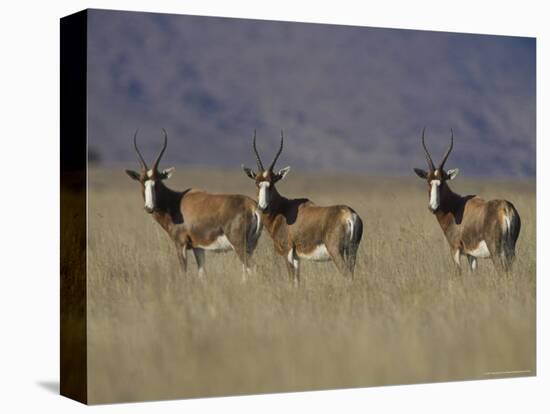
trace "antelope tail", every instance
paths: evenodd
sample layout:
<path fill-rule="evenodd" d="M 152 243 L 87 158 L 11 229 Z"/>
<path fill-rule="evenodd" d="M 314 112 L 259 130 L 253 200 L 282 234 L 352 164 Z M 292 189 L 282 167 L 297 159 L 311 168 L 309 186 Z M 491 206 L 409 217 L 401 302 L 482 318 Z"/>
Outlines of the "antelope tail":
<path fill-rule="evenodd" d="M 252 216 L 250 222 L 250 224 L 248 228 L 246 244 L 247 246 L 247 252 L 251 255 L 256 247 L 258 241 L 261 234 L 262 228 L 262 224 L 260 214 L 255 208 L 252 212 Z"/>
<path fill-rule="evenodd" d="M 511 203 L 507 202 L 504 208 L 503 219 L 501 224 L 502 228 L 502 252 L 507 265 L 510 266 L 515 257 L 515 250 L 516 242 L 519 236 L 521 225 L 520 216 L 515 208 Z"/>
<path fill-rule="evenodd" d="M 260 214 L 257 209 L 254 209 L 255 226 L 254 227 L 254 235 L 257 239 L 258 238 L 260 234 L 262 229 L 262 225 L 261 218 Z"/>
<path fill-rule="evenodd" d="M 350 211 L 350 214 L 346 220 L 348 229 L 344 244 L 344 249 L 343 249 L 345 261 L 347 262 L 352 273 L 355 265 L 356 256 L 359 244 L 361 240 L 363 229 L 363 224 L 361 219 L 354 211 Z"/>

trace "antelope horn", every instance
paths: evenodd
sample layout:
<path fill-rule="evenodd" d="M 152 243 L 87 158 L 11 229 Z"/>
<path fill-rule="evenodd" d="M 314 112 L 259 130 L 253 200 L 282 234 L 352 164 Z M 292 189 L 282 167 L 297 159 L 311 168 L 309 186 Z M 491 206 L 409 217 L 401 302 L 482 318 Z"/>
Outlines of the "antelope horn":
<path fill-rule="evenodd" d="M 449 147 L 447 151 L 444 156 L 439 168 L 441 170 L 442 170 L 452 150 L 453 146 L 453 131 L 451 127 L 451 142 Z"/>
<path fill-rule="evenodd" d="M 431 171 L 435 171 L 435 166 L 429 153 L 425 143 L 425 128 L 424 126 L 422 133 L 422 144 L 425 154 L 428 165 L 431 170 Z"/>
<path fill-rule="evenodd" d="M 163 146 L 154 163 L 152 169 L 157 171 L 159 163 L 167 147 L 167 134 L 165 129 L 163 127 L 162 129 L 164 136 L 164 141 Z"/>
<path fill-rule="evenodd" d="M 134 136 L 134 146 L 138 156 L 143 169 L 147 170 L 148 168 L 144 159 L 138 148 L 137 143 L 137 139 L 138 129 L 137 129 Z"/>
<path fill-rule="evenodd" d="M 253 148 L 255 153 L 257 165 L 259 171 L 264 171 L 264 168 L 257 149 L 256 144 L 256 129 L 254 129 Z"/>
<path fill-rule="evenodd" d="M 283 131 L 281 128 L 281 136 L 280 145 L 279 149 L 272 162 L 268 170 L 271 171 L 273 171 L 272 170 L 282 151 L 283 147 L 283 143 L 284 139 L 283 135 Z"/>

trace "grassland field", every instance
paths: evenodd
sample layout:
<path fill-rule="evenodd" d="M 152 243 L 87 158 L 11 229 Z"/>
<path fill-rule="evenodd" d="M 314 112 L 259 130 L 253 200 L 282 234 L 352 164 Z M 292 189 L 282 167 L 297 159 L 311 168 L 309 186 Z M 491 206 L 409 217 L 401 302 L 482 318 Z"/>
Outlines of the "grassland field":
<path fill-rule="evenodd" d="M 88 236 L 88 364 L 89 400 L 93 403 L 325 389 L 536 375 L 536 237 L 536 207 L 534 182 L 483 181 L 459 177 L 450 185 L 457 193 L 507 199 L 515 205 L 523 219 L 515 266 L 510 274 L 497 274 L 490 260 L 479 260 L 477 273 L 469 273 L 465 257 L 461 275 L 454 271 L 449 249 L 439 226 L 428 208 L 427 187 L 412 171 L 410 177 L 390 178 L 310 174 L 294 170 L 277 187 L 286 197 L 308 197 L 319 205 L 346 204 L 354 208 L 365 222 L 354 281 L 348 284 L 331 263 L 302 263 L 302 284 L 297 290 L 289 281 L 283 259 L 274 253 L 269 234 L 264 231 L 254 256 L 258 271 L 241 284 L 241 265 L 234 253 L 206 254 L 207 278 L 199 281 L 194 260 L 190 257 L 187 276 L 181 273 L 173 245 L 161 227 L 144 210 L 139 185 L 129 179 L 121 168 L 92 168 L 89 173 Z M 177 191 L 192 187 L 220 193 L 240 193 L 255 197 L 254 184 L 241 171 L 177 168 L 167 185 Z"/>

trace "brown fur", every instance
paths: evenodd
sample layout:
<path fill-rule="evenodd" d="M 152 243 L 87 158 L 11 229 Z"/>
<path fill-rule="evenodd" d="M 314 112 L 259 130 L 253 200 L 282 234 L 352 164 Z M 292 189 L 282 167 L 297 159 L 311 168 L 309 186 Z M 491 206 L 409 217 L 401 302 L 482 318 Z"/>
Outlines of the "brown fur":
<path fill-rule="evenodd" d="M 275 252 L 284 257 L 289 275 L 297 285 L 300 279 L 299 274 L 299 264 L 300 256 L 310 254 L 320 245 L 324 244 L 331 259 L 342 274 L 348 274 L 353 277 L 357 251 L 362 235 L 362 220 L 352 208 L 343 205 L 324 207 L 317 206 L 308 199 L 288 199 L 280 195 L 275 187 L 275 183 L 278 179 L 276 174 L 271 171 L 262 171 L 254 175 L 258 192 L 262 182 L 269 182 L 269 204 L 266 210 L 262 212 L 262 222 L 273 240 Z M 354 220 L 354 234 L 349 233 L 349 220 Z M 290 258 L 297 261 L 296 266 Z"/>
<path fill-rule="evenodd" d="M 434 212 L 448 242 L 454 259 L 463 255 L 467 257 L 471 267 L 474 271 L 476 258 L 470 254 L 479 246 L 481 242 L 485 241 L 491 257 L 497 269 L 508 271 L 511 267 L 515 254 L 515 246 L 519 233 L 521 224 L 519 215 L 513 204 L 505 200 L 494 200 L 486 201 L 476 196 L 460 196 L 451 190 L 446 181 L 447 173 L 437 171 L 428 173 L 427 180 L 429 187 L 432 180 L 437 179 L 443 180 L 440 187 L 440 204 L 438 209 Z M 506 226 L 506 218 L 510 219 L 510 226 Z M 460 261 L 456 264 L 460 268 Z"/>
<path fill-rule="evenodd" d="M 158 194 L 164 194 L 157 198 L 158 210 L 153 213 L 154 218 L 167 232 L 175 243 L 178 250 L 178 257 L 184 268 L 186 267 L 186 258 L 183 250 L 196 250 L 214 243 L 218 237 L 225 235 L 233 247 L 240 260 L 248 268 L 250 264 L 250 258 L 255 248 L 261 229 L 256 227 L 256 203 L 251 198 L 241 195 L 231 195 L 211 194 L 200 190 L 192 189 L 179 193 L 170 190 L 161 183 Z M 250 233 L 255 233 L 253 237 L 249 237 Z"/>
<path fill-rule="evenodd" d="M 439 204 L 437 208 L 431 204 L 430 210 L 435 209 L 434 213 L 441 227 L 450 246 L 452 257 L 460 271 L 460 255 L 466 255 L 472 271 L 477 267 L 477 258 L 491 257 L 496 268 L 500 270 L 509 271 L 515 257 L 515 247 L 521 225 L 519 214 L 515 208 L 510 202 L 503 200 L 497 200 L 485 201 L 475 196 L 461 196 L 455 193 L 449 188 L 447 181 L 456 178 L 458 170 L 445 170 L 444 166 L 452 151 L 454 138 L 452 128 L 450 144 L 444 155 L 440 164 L 436 167 L 428 150 L 425 143 L 425 127 L 422 132 L 422 144 L 429 170 L 413 169 L 420 178 L 427 180 L 429 197 L 432 189 L 432 182 L 436 180 L 440 182 L 439 189 Z"/>
<path fill-rule="evenodd" d="M 231 195 L 211 194 L 200 190 L 190 189 L 183 192 L 174 191 L 165 186 L 162 180 L 168 178 L 170 174 L 165 171 L 159 172 L 157 168 L 158 162 L 166 147 L 167 140 L 165 136 L 165 144 L 152 169 L 148 170 L 137 146 L 134 135 L 135 147 L 142 164 L 142 168 L 140 174 L 129 170 L 125 171 L 133 179 L 140 182 L 142 189 L 142 195 L 145 200 L 145 183 L 149 180 L 154 181 L 155 201 L 155 208 L 151 211 L 147 210 L 168 234 L 175 244 L 177 254 L 182 270 L 186 273 L 187 265 L 187 251 L 192 250 L 196 259 L 200 276 L 204 272 L 205 250 L 212 246 L 221 236 L 225 236 L 243 264 L 245 272 L 249 272 L 251 257 L 261 233 L 262 228 L 254 200 L 244 195 Z"/>

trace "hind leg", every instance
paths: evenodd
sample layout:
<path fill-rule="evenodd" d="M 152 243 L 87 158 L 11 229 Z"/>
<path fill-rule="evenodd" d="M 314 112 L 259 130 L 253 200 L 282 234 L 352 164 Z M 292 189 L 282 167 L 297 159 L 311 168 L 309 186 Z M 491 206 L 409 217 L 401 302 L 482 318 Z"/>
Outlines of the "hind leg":
<path fill-rule="evenodd" d="M 262 230 L 262 226 L 259 214 L 255 212 L 250 212 L 250 214 L 243 215 L 228 228 L 225 229 L 225 234 L 232 246 L 242 264 L 243 271 L 242 276 L 242 282 L 246 282 L 248 276 L 252 274 L 254 264 L 252 258 L 253 253 L 256 248 Z"/>
<path fill-rule="evenodd" d="M 198 274 L 199 278 L 203 278 L 204 277 L 206 273 L 205 268 L 205 253 L 204 249 L 196 248 L 194 248 L 193 251 L 198 268 Z"/>
<path fill-rule="evenodd" d="M 175 244 L 178 260 L 180 265 L 180 269 L 183 271 L 184 275 L 186 274 L 187 270 L 187 246 L 185 245 L 181 245 L 178 243 Z"/>
<path fill-rule="evenodd" d="M 253 265 L 252 260 L 250 255 L 245 248 L 237 249 L 236 247 L 235 251 L 240 260 L 242 264 L 242 276 L 241 281 L 245 284 L 249 276 L 253 274 Z"/>
<path fill-rule="evenodd" d="M 346 247 L 349 249 L 352 246 L 346 246 L 346 238 L 349 237 L 347 225 L 342 225 L 339 231 L 333 232 L 324 243 L 331 258 L 340 273 L 345 277 L 349 277 L 350 281 L 353 278 L 352 263 L 348 260 L 350 255 L 346 251 Z"/>
<path fill-rule="evenodd" d="M 346 264 L 348 271 L 351 275 L 351 276 L 353 280 L 357 256 L 358 244 L 355 244 L 351 246 L 350 246 L 347 252 L 345 252 L 344 256 L 344 260 Z"/>
<path fill-rule="evenodd" d="M 245 245 L 243 244 L 234 246 L 234 249 L 238 257 L 242 264 L 243 273 L 242 274 L 242 282 L 246 282 L 247 276 L 252 274 L 252 265 L 253 265 L 251 256 L 247 250 Z"/>
<path fill-rule="evenodd" d="M 506 272 L 510 272 L 512 269 L 513 264 L 515 260 L 515 252 L 510 253 L 512 254 L 506 254 L 506 255 L 503 260 L 504 262 L 503 264 Z"/>
<path fill-rule="evenodd" d="M 458 274 L 460 274 L 462 273 L 461 269 L 461 265 L 460 260 L 461 254 L 460 250 L 461 249 L 455 248 L 451 250 L 452 257 L 455 264 L 455 269 Z"/>
<path fill-rule="evenodd" d="M 514 256 L 509 256 L 503 251 L 502 251 L 490 256 L 497 271 L 501 273 L 507 273 L 511 271 L 512 264 L 514 260 Z"/>
<path fill-rule="evenodd" d="M 512 270 L 512 266 L 515 260 L 515 241 L 514 243 L 510 243 L 510 245 L 505 245 L 502 250 L 501 255 L 501 265 L 503 269 L 505 272 L 509 272 Z"/>
<path fill-rule="evenodd" d="M 473 272 L 477 269 L 477 261 L 476 257 L 469 255 L 467 255 L 468 263 L 469 261 L 470 271 Z"/>
<path fill-rule="evenodd" d="M 294 249 L 291 249 L 288 253 L 285 261 L 289 277 L 292 281 L 295 287 L 298 287 L 300 283 L 300 268 L 299 261 L 295 254 Z"/>
<path fill-rule="evenodd" d="M 247 280 L 248 276 L 252 274 L 252 261 L 251 254 L 249 251 L 248 244 L 244 237 L 233 237 L 230 235 L 226 235 L 226 236 L 232 245 L 235 252 L 242 264 L 242 278 L 241 280 L 244 284 Z"/>
<path fill-rule="evenodd" d="M 338 270 L 343 276 L 348 277 L 352 280 L 353 278 L 353 267 L 352 263 L 348 260 L 346 260 L 343 247 L 332 244 L 327 245 L 327 250 L 332 260 L 336 266 Z M 354 265 L 354 259 L 353 262 Z"/>
<path fill-rule="evenodd" d="M 500 240 L 488 245 L 489 252 L 490 250 L 491 259 L 497 272 L 502 273 L 506 273 L 510 271 L 514 256 L 514 251 L 506 248 L 506 245 Z"/>

